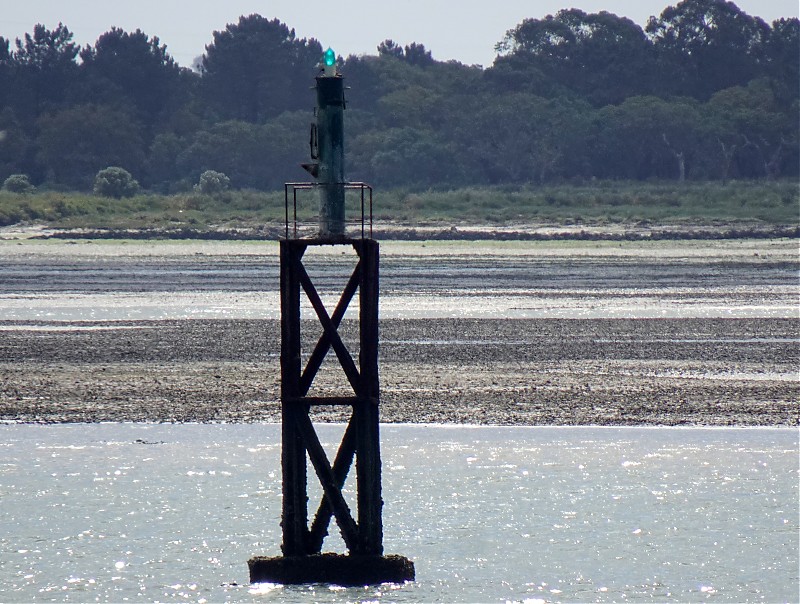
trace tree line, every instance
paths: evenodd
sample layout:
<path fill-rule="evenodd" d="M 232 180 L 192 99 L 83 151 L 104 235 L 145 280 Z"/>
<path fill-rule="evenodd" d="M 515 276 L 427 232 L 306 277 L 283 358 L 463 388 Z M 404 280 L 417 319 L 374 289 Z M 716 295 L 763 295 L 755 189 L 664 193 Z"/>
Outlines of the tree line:
<path fill-rule="evenodd" d="M 650 19 L 644 29 L 623 16 L 570 9 L 539 19 L 525 19 L 498 41 L 494 63 L 486 68 L 436 60 L 422 43 L 382 42 L 375 55 L 340 57 L 338 67 L 347 84 L 346 143 L 347 178 L 386 187 L 429 188 L 532 183 L 585 182 L 594 179 L 722 180 L 797 177 L 800 163 L 798 147 L 800 23 L 793 17 L 768 24 L 724 0 L 685 0 Z M 227 175 L 232 187 L 275 190 L 285 182 L 309 178 L 298 165 L 308 157 L 308 129 L 314 104 L 313 81 L 324 48 L 317 39 L 299 38 L 287 24 L 254 13 L 217 31 L 192 70 L 178 66 L 158 37 L 111 28 L 91 46 L 79 47 L 64 23 L 51 30 L 40 23 L 15 43 L 0 37 L 0 183 L 10 175 L 26 174 L 33 183 L 56 189 L 90 190 L 96 173 L 110 165 L 124 168 L 149 190 L 167 193 L 189 190 L 208 169 Z"/>

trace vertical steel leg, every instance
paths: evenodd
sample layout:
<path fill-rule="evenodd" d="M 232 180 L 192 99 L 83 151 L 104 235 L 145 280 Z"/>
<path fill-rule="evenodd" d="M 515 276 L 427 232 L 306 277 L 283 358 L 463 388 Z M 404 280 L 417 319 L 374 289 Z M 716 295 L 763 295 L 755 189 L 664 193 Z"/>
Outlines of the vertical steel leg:
<path fill-rule="evenodd" d="M 307 469 L 305 448 L 296 415 L 300 413 L 307 413 L 307 409 L 296 402 L 299 395 L 301 369 L 300 308 L 300 285 L 297 267 L 306 248 L 295 241 L 285 241 L 280 242 L 281 264 L 281 390 L 282 416 L 282 491 L 283 495 L 282 514 L 282 530 L 283 538 L 282 549 L 284 556 L 306 555 L 307 529 Z"/>
<path fill-rule="evenodd" d="M 357 427 L 357 474 L 358 520 L 362 553 L 372 555 L 383 555 L 381 475 L 381 464 L 379 439 L 379 398 L 380 394 L 378 364 L 378 308 L 379 246 L 375 240 L 362 240 L 354 244 L 361 258 L 362 272 L 360 287 L 360 352 L 361 386 L 359 395 L 360 403 L 354 407 L 354 417 Z"/>

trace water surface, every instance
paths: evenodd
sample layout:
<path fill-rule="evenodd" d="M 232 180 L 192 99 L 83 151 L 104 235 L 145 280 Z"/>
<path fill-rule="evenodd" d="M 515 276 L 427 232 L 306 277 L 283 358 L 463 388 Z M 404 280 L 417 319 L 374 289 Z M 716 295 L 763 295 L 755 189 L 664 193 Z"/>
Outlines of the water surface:
<path fill-rule="evenodd" d="M 50 601 L 398 601 L 562 601 L 789 602 L 798 600 L 798 429 L 560 428 L 510 428 L 383 425 L 382 429 L 385 543 L 387 553 L 398 553 L 414 559 L 419 580 L 412 584 L 349 589 L 321 586 L 248 585 L 246 560 L 253 555 L 279 555 L 280 507 L 279 425 L 218 425 L 81 424 L 53 426 L 3 425 L 0 449 L 0 600 L 7 602 Z M 343 426 L 319 426 L 322 441 L 330 451 L 337 445 Z M 326 541 L 326 549 L 343 551 L 339 537 Z"/>

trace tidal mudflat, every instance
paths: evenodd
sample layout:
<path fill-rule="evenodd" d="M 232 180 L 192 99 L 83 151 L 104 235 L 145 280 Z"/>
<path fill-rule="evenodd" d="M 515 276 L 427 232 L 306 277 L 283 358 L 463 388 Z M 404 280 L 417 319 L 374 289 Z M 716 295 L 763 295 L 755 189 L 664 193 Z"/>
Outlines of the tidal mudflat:
<path fill-rule="evenodd" d="M 786 239 L 709 241 L 559 242 L 385 242 L 381 249 L 381 345 L 382 421 L 522 425 L 799 425 L 800 332 L 797 240 Z M 0 244 L 0 420 L 28 422 L 155 421 L 247 422 L 279 420 L 279 368 L 278 251 L 275 242 L 166 241 L 150 242 L 50 241 L 6 238 Z M 333 306 L 354 260 L 339 248 L 321 248 L 306 262 L 327 304 Z M 338 372 L 326 365 L 314 384 L 320 393 L 332 393 L 343 386 Z M 320 333 L 309 307 L 304 307 L 304 336 L 311 347 Z M 342 330 L 346 345 L 358 354 L 349 312 Z M 341 421 L 343 410 L 319 408 L 319 420 Z"/>

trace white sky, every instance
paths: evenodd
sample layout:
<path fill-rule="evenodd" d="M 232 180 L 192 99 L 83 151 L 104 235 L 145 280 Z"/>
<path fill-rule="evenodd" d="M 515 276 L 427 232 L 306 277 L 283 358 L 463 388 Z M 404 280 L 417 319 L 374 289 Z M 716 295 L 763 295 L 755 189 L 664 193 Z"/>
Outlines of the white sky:
<path fill-rule="evenodd" d="M 650 15 L 658 15 L 667 6 L 677 4 L 678 0 L 336 0 L 137 0 L 0 0 L 0 35 L 12 41 L 31 32 L 35 23 L 42 23 L 51 30 L 61 21 L 74 33 L 74 41 L 82 45 L 91 44 L 114 25 L 130 32 L 140 29 L 149 36 L 158 36 L 178 63 L 188 67 L 212 40 L 213 32 L 238 21 L 239 16 L 257 13 L 271 19 L 276 17 L 294 29 L 299 37 L 314 37 L 340 54 L 376 54 L 376 46 L 388 37 L 402 45 L 415 42 L 424 44 L 437 60 L 457 60 L 467 64 L 492 65 L 495 45 L 511 29 L 525 18 L 540 18 L 564 8 L 579 8 L 587 12 L 607 11 L 629 18 L 643 26 Z M 741 9 L 770 23 L 776 18 L 798 16 L 798 0 L 733 0 Z"/>

